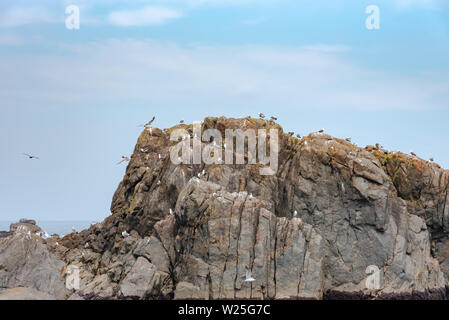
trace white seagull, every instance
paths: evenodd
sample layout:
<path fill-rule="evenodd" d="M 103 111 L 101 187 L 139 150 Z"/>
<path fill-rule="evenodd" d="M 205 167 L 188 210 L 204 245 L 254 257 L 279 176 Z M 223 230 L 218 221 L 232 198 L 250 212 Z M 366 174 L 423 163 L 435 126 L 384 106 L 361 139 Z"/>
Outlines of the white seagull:
<path fill-rule="evenodd" d="M 172 215 L 175 213 L 173 211 L 170 207 L 169 212 L 169 214 Z"/>
<path fill-rule="evenodd" d="M 151 128 L 151 126 L 155 119 L 155 116 L 153 116 L 153 117 L 148 123 L 141 125 L 139 125 L 139 127 L 143 127 L 147 129 L 147 128 Z"/>
<path fill-rule="evenodd" d="M 122 232 L 122 235 L 125 239 L 126 238 L 130 235 L 129 234 L 126 230 Z"/>
<path fill-rule="evenodd" d="M 129 162 L 130 160 L 130 158 L 126 156 L 122 156 L 122 160 L 116 164 L 118 165 L 124 162 Z"/>
<path fill-rule="evenodd" d="M 245 266 L 246 271 L 245 280 L 243 281 L 248 282 L 254 282 L 255 280 L 252 276 L 251 270 L 246 267 Z"/>
<path fill-rule="evenodd" d="M 258 113 L 258 115 L 260 119 L 264 119 L 265 117 L 266 116 L 262 113 Z"/>

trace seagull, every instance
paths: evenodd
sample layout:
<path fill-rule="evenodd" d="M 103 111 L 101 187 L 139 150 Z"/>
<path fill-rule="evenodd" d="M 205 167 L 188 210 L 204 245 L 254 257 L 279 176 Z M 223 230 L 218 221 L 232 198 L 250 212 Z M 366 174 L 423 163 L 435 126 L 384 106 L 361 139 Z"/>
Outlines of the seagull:
<path fill-rule="evenodd" d="M 140 148 L 140 150 L 143 154 L 144 153 L 148 152 L 149 148 Z"/>
<path fill-rule="evenodd" d="M 324 133 L 325 129 L 325 128 L 322 129 L 317 132 L 321 133 Z"/>
<path fill-rule="evenodd" d="M 41 159 L 39 157 L 29 154 L 25 153 L 22 154 L 26 156 L 30 159 Z"/>
<path fill-rule="evenodd" d="M 250 200 L 251 199 L 253 198 L 253 194 L 251 192 L 249 195 Z"/>
<path fill-rule="evenodd" d="M 430 162 L 434 162 L 434 158 L 433 157 L 429 159 Z"/>
<path fill-rule="evenodd" d="M 301 139 L 301 135 L 300 134 L 296 134 L 296 137 L 299 139 Z"/>
<path fill-rule="evenodd" d="M 72 233 L 76 233 L 76 231 L 75 227 L 72 227 Z"/>
<path fill-rule="evenodd" d="M 349 138 L 344 139 L 348 142 L 351 143 L 352 139 L 348 137 Z"/>
<path fill-rule="evenodd" d="M 412 151 L 410 151 L 410 154 L 413 156 L 418 156 Z"/>
<path fill-rule="evenodd" d="M 293 214 L 294 217 L 298 216 L 297 215 L 297 211 L 295 210 Z"/>
<path fill-rule="evenodd" d="M 294 132 L 288 132 L 288 133 L 289 136 L 293 136 L 294 134 Z"/>
<path fill-rule="evenodd" d="M 218 198 L 220 196 L 218 194 L 214 192 L 213 195 L 214 198 Z"/>
<path fill-rule="evenodd" d="M 379 143 L 375 143 L 377 144 L 375 145 L 376 149 L 381 149 L 382 147 Z"/>
<path fill-rule="evenodd" d="M 126 156 L 122 156 L 122 160 L 116 164 L 118 165 L 124 162 L 129 162 L 130 160 L 130 158 Z"/>
<path fill-rule="evenodd" d="M 264 119 L 265 117 L 266 116 L 262 113 L 258 113 L 258 115 L 260 119 Z"/>
<path fill-rule="evenodd" d="M 173 211 L 170 207 L 169 212 L 169 214 L 172 215 L 175 213 Z"/>
<path fill-rule="evenodd" d="M 277 119 L 277 117 L 271 116 L 270 119 L 272 121 L 276 121 Z"/>
<path fill-rule="evenodd" d="M 84 248 L 88 248 L 89 247 L 89 243 L 87 241 L 84 247 Z"/>
<path fill-rule="evenodd" d="M 161 181 L 159 179 L 157 182 L 157 185 L 160 185 L 161 183 Z"/>
<path fill-rule="evenodd" d="M 151 126 L 155 119 L 155 116 L 153 116 L 153 118 L 147 123 L 143 125 L 139 125 L 139 127 L 150 128 L 151 128 Z"/>
<path fill-rule="evenodd" d="M 121 233 L 124 238 L 126 238 L 130 235 L 129 234 L 126 230 Z"/>
<path fill-rule="evenodd" d="M 180 122 L 180 124 L 184 124 L 184 119 L 181 119 Z"/>
<path fill-rule="evenodd" d="M 245 280 L 243 281 L 248 282 L 254 282 L 255 280 L 252 276 L 251 270 L 246 267 L 245 266 L 246 271 Z"/>

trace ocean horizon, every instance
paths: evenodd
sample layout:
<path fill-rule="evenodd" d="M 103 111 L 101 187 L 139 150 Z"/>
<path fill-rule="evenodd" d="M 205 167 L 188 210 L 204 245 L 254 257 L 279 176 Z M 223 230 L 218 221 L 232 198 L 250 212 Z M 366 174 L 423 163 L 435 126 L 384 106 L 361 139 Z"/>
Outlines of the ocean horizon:
<path fill-rule="evenodd" d="M 51 235 L 56 234 L 62 237 L 72 232 L 72 228 L 75 228 L 76 231 L 79 232 L 90 227 L 90 226 L 94 221 L 87 220 L 69 221 L 63 221 L 41 220 L 36 220 L 36 224 L 46 232 Z M 0 231 L 9 231 L 10 227 L 10 224 L 18 222 L 18 220 L 14 221 L 5 220 L 0 222 Z"/>

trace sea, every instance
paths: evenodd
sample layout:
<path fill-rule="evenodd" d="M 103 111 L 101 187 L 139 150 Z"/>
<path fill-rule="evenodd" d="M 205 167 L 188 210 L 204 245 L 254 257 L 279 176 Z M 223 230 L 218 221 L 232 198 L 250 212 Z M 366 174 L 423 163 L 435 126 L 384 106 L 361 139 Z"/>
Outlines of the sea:
<path fill-rule="evenodd" d="M 90 227 L 90 225 L 95 221 L 56 221 L 36 220 L 36 224 L 46 232 L 50 235 L 57 234 L 61 237 L 71 233 L 73 228 L 78 232 L 79 232 Z M 9 231 L 10 224 L 18 222 L 19 221 L 0 221 L 0 231 Z"/>

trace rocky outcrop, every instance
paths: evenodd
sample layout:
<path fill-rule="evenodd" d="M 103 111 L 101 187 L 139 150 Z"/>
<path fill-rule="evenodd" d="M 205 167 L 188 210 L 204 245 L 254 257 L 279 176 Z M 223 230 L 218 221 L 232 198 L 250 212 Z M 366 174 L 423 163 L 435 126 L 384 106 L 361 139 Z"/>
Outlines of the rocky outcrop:
<path fill-rule="evenodd" d="M 67 266 L 76 266 L 80 272 L 80 290 L 70 298 L 120 299 L 125 298 L 148 299 L 160 297 L 180 299 L 336 299 L 346 298 L 381 299 L 406 298 L 447 298 L 447 280 L 449 276 L 448 199 L 449 173 L 433 163 L 397 152 L 388 152 L 379 147 L 360 148 L 349 142 L 321 133 L 313 133 L 301 139 L 283 133 L 282 128 L 274 122 L 252 119 L 205 118 L 201 130 L 216 128 L 224 135 L 226 129 L 279 129 L 279 166 L 275 175 L 261 176 L 258 164 L 175 164 L 170 161 L 170 134 L 175 129 L 184 129 L 194 138 L 192 126 L 183 124 L 164 130 L 155 128 L 144 130 L 139 138 L 123 179 L 113 197 L 110 217 L 86 230 L 58 239 L 60 246 L 49 240 L 46 247 Z M 379 270 L 379 287 L 367 286 L 371 270 Z M 250 269 L 255 282 L 245 281 L 245 268 Z M 208 144 L 203 142 L 200 148 L 204 151 Z"/>
<path fill-rule="evenodd" d="M 249 118 L 242 119 L 206 118 L 201 129 L 217 128 L 224 134 L 225 129 L 251 129 L 274 128 L 279 129 L 279 170 L 273 176 L 260 176 L 257 165 L 227 165 L 223 164 L 175 165 L 170 161 L 169 148 L 175 143 L 169 140 L 172 129 L 186 129 L 193 137 L 192 126 L 181 125 L 165 130 L 154 128 L 141 133 L 124 178 L 113 197 L 112 214 L 103 222 L 77 235 L 79 243 L 74 250 L 87 251 L 96 258 L 80 264 L 89 271 L 88 279 L 107 274 L 115 294 L 144 296 L 173 294 L 175 298 L 314 298 L 318 299 L 330 297 L 329 292 L 377 297 L 444 290 L 447 280 L 449 260 L 446 222 L 448 173 L 436 164 L 415 157 L 371 147 L 363 148 L 322 133 L 314 133 L 299 140 L 282 132 L 282 128 L 275 123 Z M 377 290 L 367 289 L 366 282 L 369 276 L 366 272 L 368 266 L 378 266 L 382 284 Z M 251 269 L 255 282 L 244 282 L 245 266 Z M 79 261 L 70 253 L 63 258 L 68 262 Z M 128 237 L 122 237 L 123 230 L 132 234 Z M 74 243 L 72 234 L 65 241 Z M 89 243 L 89 249 L 82 248 L 85 243 Z"/>
<path fill-rule="evenodd" d="M 2 297 L 20 297 L 20 293 L 24 294 L 23 298 L 32 297 L 41 297 L 61 299 L 65 299 L 68 293 L 65 287 L 64 279 L 60 276 L 64 266 L 63 262 L 50 253 L 43 239 L 34 232 L 39 232 L 40 228 L 27 222 L 22 222 L 11 226 L 11 233 L 13 234 L 6 238 L 0 239 L 0 289 L 8 288 L 25 287 L 26 289 L 18 289 L 7 291 L 2 293 Z"/>

